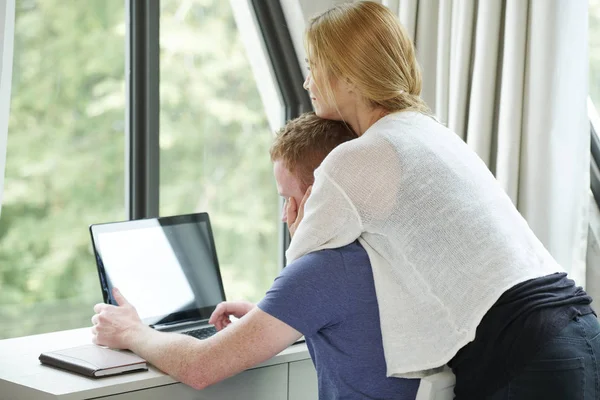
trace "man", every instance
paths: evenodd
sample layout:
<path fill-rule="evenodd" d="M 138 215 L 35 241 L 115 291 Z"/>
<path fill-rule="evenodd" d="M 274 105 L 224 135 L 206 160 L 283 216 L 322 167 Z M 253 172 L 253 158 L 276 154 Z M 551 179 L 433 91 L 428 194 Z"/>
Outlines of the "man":
<path fill-rule="evenodd" d="M 158 332 L 142 324 L 133 306 L 115 289 L 114 296 L 120 306 L 97 304 L 92 318 L 94 343 L 116 348 L 128 348 L 183 383 L 199 389 L 206 387 L 273 357 L 304 335 L 317 372 L 320 399 L 415 399 L 419 380 L 387 378 L 382 343 L 377 301 L 369 259 L 363 248 L 356 242 L 342 248 L 319 251 L 307 255 L 285 267 L 259 305 L 243 302 L 226 302 L 219 305 L 209 320 L 221 331 L 210 339 L 200 340 L 179 334 Z M 286 200 L 282 220 L 292 226 L 306 199 L 305 194 L 313 182 L 313 171 L 337 145 L 357 137 L 343 122 L 322 120 L 310 112 L 287 124 L 278 134 L 270 150 L 278 191 Z M 230 315 L 238 317 L 239 321 L 230 325 Z"/>

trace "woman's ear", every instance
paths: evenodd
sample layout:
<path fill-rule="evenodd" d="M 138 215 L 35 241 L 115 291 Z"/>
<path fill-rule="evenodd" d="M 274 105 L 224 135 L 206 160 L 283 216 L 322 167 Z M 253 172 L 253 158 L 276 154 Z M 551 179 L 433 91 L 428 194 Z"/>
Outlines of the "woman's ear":
<path fill-rule="evenodd" d="M 347 78 L 344 80 L 346 85 L 345 89 L 350 93 L 355 93 L 356 91 L 356 87 L 354 83 L 348 78 Z"/>

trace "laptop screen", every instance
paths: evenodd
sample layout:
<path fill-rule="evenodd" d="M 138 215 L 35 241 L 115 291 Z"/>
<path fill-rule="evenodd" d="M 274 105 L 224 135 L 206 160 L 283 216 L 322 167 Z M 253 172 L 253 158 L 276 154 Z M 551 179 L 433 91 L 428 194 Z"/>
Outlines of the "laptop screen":
<path fill-rule="evenodd" d="M 218 303 L 225 299 L 208 213 L 200 213 L 187 215 L 92 225 L 90 229 L 97 262 L 99 275 L 105 302 L 112 304 L 117 304 L 112 295 L 112 288 L 116 286 L 137 310 L 144 323 L 151 325 L 165 324 L 195 319 L 207 319 Z"/>

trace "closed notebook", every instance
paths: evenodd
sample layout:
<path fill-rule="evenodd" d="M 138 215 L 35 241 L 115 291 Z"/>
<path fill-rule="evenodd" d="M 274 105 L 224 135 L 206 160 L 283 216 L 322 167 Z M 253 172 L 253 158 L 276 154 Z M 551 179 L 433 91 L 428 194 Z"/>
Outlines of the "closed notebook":
<path fill-rule="evenodd" d="M 39 357 L 40 362 L 44 364 L 56 367 L 91 377 L 99 377 L 113 375 L 140 370 L 147 370 L 146 360 L 130 352 L 109 349 L 92 344 L 54 351 L 42 353 Z"/>

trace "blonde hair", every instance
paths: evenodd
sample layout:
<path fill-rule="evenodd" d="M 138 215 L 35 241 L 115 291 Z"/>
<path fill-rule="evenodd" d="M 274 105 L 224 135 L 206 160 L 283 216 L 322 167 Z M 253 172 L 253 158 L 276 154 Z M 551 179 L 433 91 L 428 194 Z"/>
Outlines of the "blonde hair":
<path fill-rule="evenodd" d="M 374 107 L 380 107 L 389 112 L 408 110 L 429 113 L 429 109 L 420 96 L 422 83 L 420 68 L 416 59 L 414 46 L 407 33 L 396 17 L 386 6 L 370 1 L 340 4 L 311 19 L 305 35 L 305 45 L 310 64 L 313 66 L 313 78 L 318 73 L 321 90 L 331 104 L 335 104 L 331 82 L 332 77 L 346 80 Z"/>
<path fill-rule="evenodd" d="M 358 137 L 344 122 L 324 119 L 316 116 L 314 112 L 308 112 L 288 122 L 278 133 L 270 149 L 271 161 L 282 160 L 286 168 L 299 179 L 304 186 L 304 190 L 314 182 L 314 171 L 331 151 L 340 144 Z"/>

